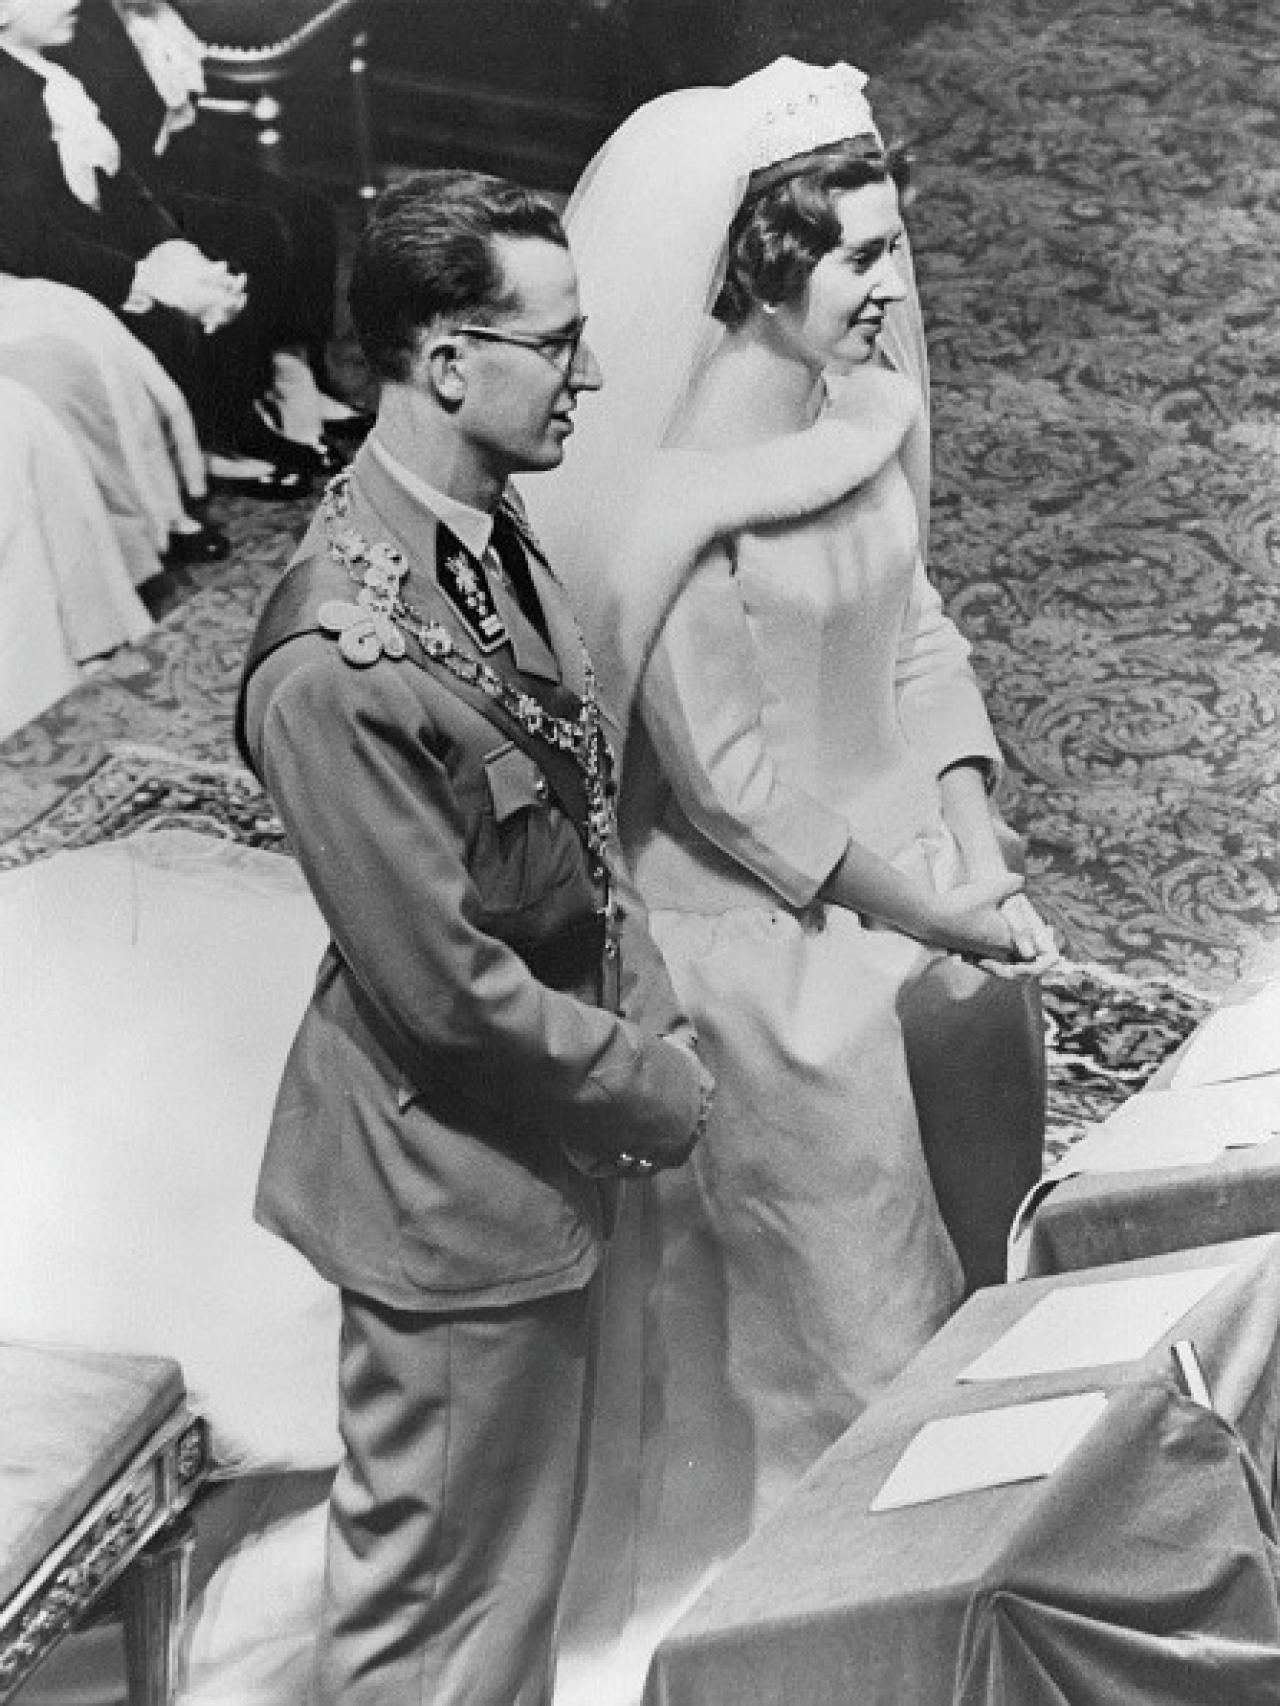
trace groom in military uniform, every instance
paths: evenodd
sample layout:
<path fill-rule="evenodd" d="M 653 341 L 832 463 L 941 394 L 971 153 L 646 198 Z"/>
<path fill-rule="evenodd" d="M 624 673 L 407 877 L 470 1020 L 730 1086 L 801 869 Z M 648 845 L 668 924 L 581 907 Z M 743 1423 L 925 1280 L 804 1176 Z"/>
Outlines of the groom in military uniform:
<path fill-rule="evenodd" d="M 374 209 L 355 258 L 350 301 L 357 332 L 383 387 L 376 427 L 347 475 L 338 478 L 259 622 L 246 665 L 238 715 L 240 748 L 273 797 L 333 937 L 284 1072 L 260 1182 L 257 1215 L 342 1289 L 341 1422 L 346 1453 L 332 1492 L 318 1678 L 327 1706 L 548 1706 L 557 1601 L 568 1554 L 590 1401 L 591 1291 L 619 1177 L 640 1178 L 686 1159 L 705 1121 L 711 1087 L 631 893 L 621 890 L 612 857 L 614 793 L 590 667 L 554 577 L 528 531 L 508 477 L 559 464 L 580 397 L 601 383 L 583 333 L 574 269 L 556 213 L 517 185 L 471 173 L 432 171 L 389 190 Z"/>

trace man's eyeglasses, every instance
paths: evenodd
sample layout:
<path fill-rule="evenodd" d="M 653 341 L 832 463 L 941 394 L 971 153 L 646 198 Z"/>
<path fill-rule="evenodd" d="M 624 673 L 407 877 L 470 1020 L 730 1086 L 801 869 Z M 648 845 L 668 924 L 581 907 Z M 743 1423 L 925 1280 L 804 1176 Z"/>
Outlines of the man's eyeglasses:
<path fill-rule="evenodd" d="M 452 328 L 455 332 L 491 342 L 508 344 L 533 350 L 549 362 L 568 380 L 575 369 L 586 328 L 586 317 L 579 320 L 572 331 L 562 334 L 540 334 L 501 330 L 494 327 L 465 324 Z"/>

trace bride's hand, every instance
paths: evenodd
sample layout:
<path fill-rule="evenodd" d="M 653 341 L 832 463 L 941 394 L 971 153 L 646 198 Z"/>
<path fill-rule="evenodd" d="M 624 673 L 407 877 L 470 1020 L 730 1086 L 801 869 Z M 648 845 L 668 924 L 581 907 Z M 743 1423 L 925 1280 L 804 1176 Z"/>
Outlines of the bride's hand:
<path fill-rule="evenodd" d="M 1003 909 L 1023 887 L 1023 877 L 1006 872 L 966 882 L 933 897 L 928 925 L 918 933 L 929 945 L 981 962 L 991 960 L 1006 965 L 1016 960 L 1018 953 L 1014 932 Z"/>
<path fill-rule="evenodd" d="M 1009 978 L 1042 976 L 1058 962 L 1061 956 L 1053 931 L 1041 917 L 1025 894 L 1018 892 L 1002 903 L 1001 910 L 1010 928 L 1017 957 L 1015 961 L 987 959 L 980 962 L 983 969 L 994 975 Z"/>

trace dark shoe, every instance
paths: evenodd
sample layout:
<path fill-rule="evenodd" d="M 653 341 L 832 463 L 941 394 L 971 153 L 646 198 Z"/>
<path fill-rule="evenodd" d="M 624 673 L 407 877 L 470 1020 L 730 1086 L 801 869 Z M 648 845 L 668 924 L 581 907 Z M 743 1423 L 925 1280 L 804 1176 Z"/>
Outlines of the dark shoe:
<path fill-rule="evenodd" d="M 273 464 L 278 470 L 292 470 L 309 477 L 323 476 L 326 472 L 324 456 L 317 449 L 286 437 L 276 431 L 256 414 L 245 422 L 237 434 L 231 454 L 253 458 Z"/>
<path fill-rule="evenodd" d="M 221 528 L 205 520 L 195 531 L 172 532 L 162 558 L 166 567 L 223 561 L 229 556 L 231 547 L 229 538 Z"/>
<path fill-rule="evenodd" d="M 245 475 L 217 474 L 210 472 L 208 480 L 211 491 L 275 501 L 286 501 L 306 497 L 312 489 L 309 475 L 295 468 L 285 468 L 273 464 L 268 475 Z"/>
<path fill-rule="evenodd" d="M 282 431 L 279 406 L 270 399 L 260 399 L 255 405 L 256 424 L 265 428 L 269 438 L 263 442 L 252 428 L 249 436 L 263 447 L 256 451 L 249 451 L 242 442 L 241 449 L 282 465 L 300 465 L 313 475 L 327 478 L 338 472 L 346 463 L 339 444 L 329 441 L 322 431 L 319 444 L 306 443 L 291 438 Z"/>

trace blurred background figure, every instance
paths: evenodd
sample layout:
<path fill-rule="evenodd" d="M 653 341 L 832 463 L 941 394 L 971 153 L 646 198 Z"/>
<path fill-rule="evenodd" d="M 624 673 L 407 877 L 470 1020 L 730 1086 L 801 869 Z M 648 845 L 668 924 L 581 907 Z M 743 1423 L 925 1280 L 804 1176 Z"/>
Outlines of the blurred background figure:
<path fill-rule="evenodd" d="M 182 217 L 194 217 L 203 230 L 232 229 L 228 221 L 256 220 L 267 224 L 289 260 L 290 318 L 294 343 L 273 348 L 271 385 L 264 401 L 275 425 L 290 437 L 317 446 L 325 436 L 343 441 L 367 428 L 370 419 L 325 390 L 326 352 L 334 331 L 335 288 L 338 266 L 338 225 L 332 201 L 294 177 L 265 169 L 244 151 L 218 146 L 198 120 L 197 100 L 204 90 L 203 43 L 168 0 L 80 0 L 74 38 L 49 56 L 81 80 L 132 167 L 160 202 Z"/>
<path fill-rule="evenodd" d="M 295 268 L 279 221 L 195 196 L 171 208 L 153 194 L 79 79 L 47 56 L 70 45 L 75 32 L 78 0 L 0 0 L 0 271 L 57 281 L 83 290 L 120 316 L 177 381 L 192 408 L 214 481 L 261 496 L 295 496 L 330 463 L 313 418 L 308 443 L 269 421 L 274 352 L 305 347 L 305 332 L 299 328 Z"/>
<path fill-rule="evenodd" d="M 132 583 L 141 586 L 173 562 L 219 561 L 229 553 L 226 534 L 201 517 L 208 486 L 195 426 L 180 390 L 158 362 L 99 302 L 72 288 L 42 280 L 0 277 L 0 372 L 36 393 L 72 435 L 97 484 Z"/>
<path fill-rule="evenodd" d="M 48 406 L 28 387 L 0 374 L 0 563 L 6 597 L 0 603 L 0 739 L 77 686 L 85 663 L 123 644 L 143 638 L 153 624 L 136 592 L 109 515 L 91 471 L 71 435 Z"/>

